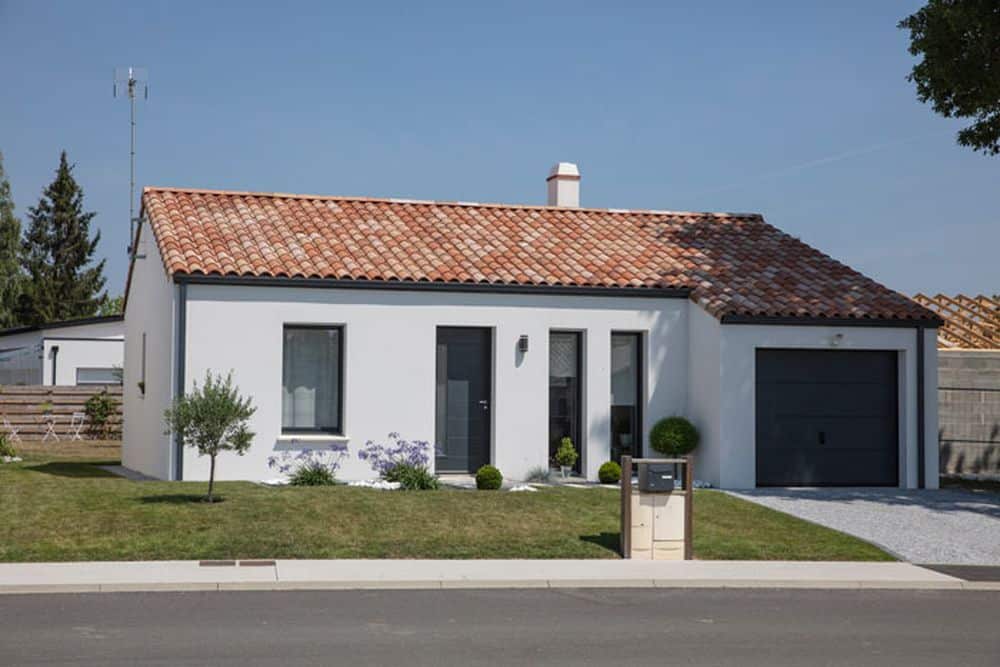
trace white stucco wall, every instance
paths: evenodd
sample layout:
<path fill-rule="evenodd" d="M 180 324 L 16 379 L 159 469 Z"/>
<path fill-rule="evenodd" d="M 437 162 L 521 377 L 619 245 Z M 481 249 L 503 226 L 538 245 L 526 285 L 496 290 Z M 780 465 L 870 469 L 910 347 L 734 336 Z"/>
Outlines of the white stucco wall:
<path fill-rule="evenodd" d="M 610 337 L 612 331 L 642 332 L 646 366 L 642 435 L 648 455 L 648 431 L 657 419 L 674 414 L 688 416 L 700 429 L 703 441 L 696 454 L 696 476 L 724 488 L 752 488 L 755 484 L 755 361 L 757 348 L 832 349 L 835 334 L 842 334 L 836 349 L 891 350 L 899 353 L 900 480 L 902 486 L 917 486 L 916 336 L 912 328 L 724 325 L 685 299 L 453 293 L 416 291 L 288 288 L 217 285 L 187 286 L 185 384 L 187 391 L 209 371 L 232 372 L 237 385 L 256 405 L 254 445 L 244 457 L 226 454 L 219 461 L 218 478 L 255 480 L 276 476 L 265 464 L 270 455 L 344 441 L 349 447 L 340 475 L 344 479 L 370 478 L 372 471 L 355 456 L 367 440 L 383 441 L 391 430 L 411 439 L 435 440 L 435 335 L 438 326 L 482 326 L 493 330 L 492 462 L 513 480 L 548 461 L 548 335 L 551 330 L 583 331 L 583 470 L 592 480 L 610 452 Z M 173 398 L 177 287 L 166 279 L 154 244 L 145 246 L 146 259 L 137 261 L 132 293 L 126 318 L 125 424 L 123 460 L 127 466 L 160 478 L 173 477 L 173 446 L 163 431 L 162 414 Z M 344 437 L 281 436 L 282 333 L 284 324 L 335 324 L 344 326 Z M 937 353 L 933 329 L 925 336 L 925 444 L 926 486 L 937 486 Z M 206 479 L 208 463 L 189 448 L 184 453 L 183 478 Z M 142 331 L 147 333 L 147 390 L 144 398 L 138 393 Z M 515 350 L 519 336 L 528 334 L 531 348 L 524 357 Z"/>
<path fill-rule="evenodd" d="M 494 331 L 492 429 L 492 461 L 508 477 L 516 480 L 533 467 L 548 464 L 548 333 L 553 329 L 584 331 L 584 402 L 585 428 L 583 469 L 593 479 L 599 466 L 609 458 L 610 424 L 610 335 L 612 331 L 642 331 L 648 370 L 645 384 L 644 435 L 658 417 L 685 412 L 688 381 L 688 302 L 684 299 L 493 294 L 189 285 L 187 299 L 186 387 L 203 378 L 207 370 L 230 372 L 242 393 L 253 397 L 257 410 L 253 423 L 256 436 L 252 449 L 243 457 L 228 454 L 220 458 L 217 472 L 220 479 L 260 479 L 275 476 L 266 466 L 267 457 L 284 448 L 318 447 L 333 440 L 328 437 L 283 439 L 280 433 L 283 324 L 344 324 L 345 427 L 349 452 L 340 476 L 345 479 L 371 478 L 371 470 L 355 456 L 367 439 L 383 440 L 391 430 L 411 439 L 435 440 L 435 334 L 438 326 L 483 326 Z M 184 457 L 184 479 L 206 479 L 209 462 L 187 448 Z M 515 347 L 521 334 L 529 335 L 530 351 L 521 359 Z"/>
<path fill-rule="evenodd" d="M 695 453 L 695 478 L 718 485 L 721 478 L 722 449 L 718 444 L 722 440 L 721 395 L 721 368 L 720 363 L 721 341 L 721 325 L 717 319 L 692 303 L 689 315 L 689 378 L 687 416 L 698 429 L 701 437 L 700 444 Z"/>
<path fill-rule="evenodd" d="M 916 335 L 912 328 L 798 326 L 720 325 L 704 313 L 691 312 L 692 337 L 690 410 L 702 433 L 702 443 L 697 453 L 701 462 L 696 473 L 707 481 L 724 488 L 752 488 L 756 485 L 755 444 L 755 360 L 757 348 L 841 349 L 846 350 L 891 350 L 899 352 L 900 486 L 917 487 L 917 428 Z M 935 333 L 928 330 L 925 339 L 925 438 L 926 484 L 929 489 L 937 487 L 937 359 L 933 341 Z M 719 386 L 716 394 L 712 366 L 718 353 Z M 833 341 L 837 333 L 843 336 L 835 348 Z"/>
<path fill-rule="evenodd" d="M 156 244 L 149 239 L 149 227 L 144 225 L 137 253 L 146 257 L 135 260 L 125 315 L 125 335 L 123 393 L 123 407 L 124 415 L 122 453 L 123 466 L 164 480 L 171 477 L 172 450 L 170 437 L 164 435 L 163 412 L 170 405 L 174 389 L 173 354 L 174 338 L 174 296 L 177 289 L 167 278 Z M 142 333 L 146 335 L 145 395 L 140 392 L 138 384 L 142 378 Z"/>

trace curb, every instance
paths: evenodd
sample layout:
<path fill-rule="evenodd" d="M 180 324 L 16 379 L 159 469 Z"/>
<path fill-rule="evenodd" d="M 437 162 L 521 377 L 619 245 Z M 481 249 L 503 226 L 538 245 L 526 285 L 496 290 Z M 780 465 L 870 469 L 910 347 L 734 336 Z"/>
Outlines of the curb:
<path fill-rule="evenodd" d="M 801 590 L 944 590 L 1000 592 L 1000 582 L 942 581 L 933 582 L 925 581 L 765 580 L 735 579 L 730 580 L 688 579 L 618 580 L 541 579 L 536 580 L 450 580 L 316 581 L 242 581 L 214 582 L 67 584 L 10 585 L 0 586 L 0 595 L 108 593 L 171 592 L 300 591 L 395 590 L 531 589 L 776 589 Z"/>

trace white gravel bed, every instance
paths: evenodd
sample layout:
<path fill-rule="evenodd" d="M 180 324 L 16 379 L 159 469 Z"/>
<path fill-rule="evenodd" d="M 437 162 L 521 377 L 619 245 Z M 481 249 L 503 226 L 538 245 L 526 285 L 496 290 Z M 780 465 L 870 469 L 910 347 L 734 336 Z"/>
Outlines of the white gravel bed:
<path fill-rule="evenodd" d="M 764 489 L 729 491 L 732 495 L 850 534 L 873 543 L 910 562 L 926 564 L 967 564 L 1000 565 L 1000 494 L 976 493 L 954 490 L 921 490 L 836 488 L 832 489 Z"/>

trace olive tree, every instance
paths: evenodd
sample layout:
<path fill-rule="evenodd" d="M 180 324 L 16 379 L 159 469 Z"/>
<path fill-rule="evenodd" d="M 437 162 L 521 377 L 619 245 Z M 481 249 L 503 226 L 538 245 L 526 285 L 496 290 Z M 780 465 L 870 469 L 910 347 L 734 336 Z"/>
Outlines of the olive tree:
<path fill-rule="evenodd" d="M 210 456 L 210 470 L 207 502 L 214 502 L 213 492 L 216 457 L 223 451 L 233 451 L 242 456 L 249 447 L 255 434 L 249 430 L 248 421 L 255 411 L 250 398 L 241 397 L 237 388 L 233 386 L 231 374 L 214 376 L 209 370 L 201 387 L 195 382 L 192 391 L 174 400 L 172 407 L 165 411 L 166 435 L 175 434 L 186 446 L 195 447 L 200 456 Z"/>

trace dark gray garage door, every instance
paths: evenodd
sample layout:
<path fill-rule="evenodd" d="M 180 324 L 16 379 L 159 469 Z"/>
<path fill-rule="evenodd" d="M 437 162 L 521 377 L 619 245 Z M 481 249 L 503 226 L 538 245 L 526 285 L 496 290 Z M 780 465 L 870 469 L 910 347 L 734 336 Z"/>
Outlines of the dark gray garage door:
<path fill-rule="evenodd" d="M 894 486 L 898 484 L 897 356 L 895 352 L 866 351 L 758 350 L 756 357 L 756 468 L 758 486 Z"/>

